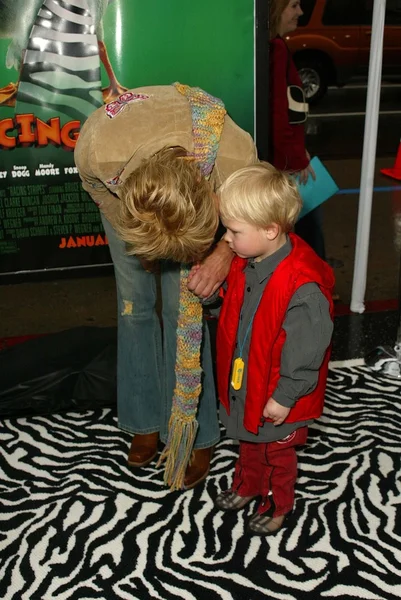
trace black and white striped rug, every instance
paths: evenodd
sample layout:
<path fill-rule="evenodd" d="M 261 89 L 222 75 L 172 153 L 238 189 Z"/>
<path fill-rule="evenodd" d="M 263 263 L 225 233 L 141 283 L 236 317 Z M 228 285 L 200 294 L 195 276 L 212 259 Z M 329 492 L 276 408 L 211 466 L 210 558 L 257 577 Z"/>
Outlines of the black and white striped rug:
<path fill-rule="evenodd" d="M 232 515 L 217 511 L 212 503 L 220 488 L 229 487 L 238 446 L 224 438 L 216 448 L 210 476 L 204 485 L 187 492 L 170 492 L 163 484 L 162 471 L 154 466 L 132 472 L 125 462 L 131 437 L 117 429 L 114 410 L 109 409 L 5 420 L 0 423 L 0 599 L 5 600 L 75 600 L 106 599 L 255 600 L 268 598 L 284 600 L 349 599 L 387 600 L 401 597 L 401 382 L 383 377 L 356 363 L 331 365 L 324 416 L 311 429 L 308 444 L 299 454 L 300 469 L 295 511 L 287 528 L 271 538 L 244 535 L 244 526 L 256 505 Z"/>

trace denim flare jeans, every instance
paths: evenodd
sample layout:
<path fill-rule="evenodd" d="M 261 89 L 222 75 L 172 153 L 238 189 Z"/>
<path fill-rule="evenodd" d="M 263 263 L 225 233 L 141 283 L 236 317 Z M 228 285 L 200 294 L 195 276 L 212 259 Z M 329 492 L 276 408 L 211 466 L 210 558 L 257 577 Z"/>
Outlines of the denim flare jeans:
<path fill-rule="evenodd" d="M 117 288 L 118 316 L 117 402 L 119 428 L 131 433 L 144 434 L 159 431 L 161 440 L 165 443 L 167 439 L 168 425 L 175 385 L 176 333 L 179 303 L 180 264 L 162 260 L 160 278 L 162 302 L 162 314 L 163 332 L 156 312 L 157 284 L 155 275 L 144 270 L 138 258 L 126 254 L 125 245 L 117 236 L 110 223 L 102 216 L 103 225 L 106 233 L 113 262 Z M 203 370 L 202 379 L 202 390 L 199 400 L 197 419 L 199 426 L 194 448 L 205 448 L 213 445 L 220 439 L 210 340 L 207 325 L 204 321 L 201 361 Z"/>

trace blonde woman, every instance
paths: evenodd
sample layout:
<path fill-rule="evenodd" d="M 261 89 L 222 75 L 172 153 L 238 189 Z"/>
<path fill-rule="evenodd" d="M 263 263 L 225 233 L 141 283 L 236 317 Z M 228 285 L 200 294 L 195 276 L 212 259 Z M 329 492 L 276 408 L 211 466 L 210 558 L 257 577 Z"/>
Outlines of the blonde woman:
<path fill-rule="evenodd" d="M 233 255 L 226 241 L 213 242 L 218 222 L 218 211 L 214 190 L 234 171 L 257 160 L 255 147 L 249 134 L 240 129 L 228 116 L 221 101 L 198 89 L 176 84 L 171 86 L 144 87 L 123 93 L 118 100 L 96 110 L 84 124 L 76 146 L 75 158 L 83 186 L 99 206 L 114 265 L 118 296 L 118 337 L 117 402 L 119 427 L 133 435 L 127 463 L 136 468 L 148 465 L 157 456 L 159 440 L 165 444 L 169 440 L 170 421 L 177 413 L 173 400 L 178 386 L 182 384 L 177 368 L 177 342 L 182 264 L 196 262 L 196 268 L 188 276 L 188 289 L 201 299 L 213 293 L 227 275 Z M 203 481 L 209 472 L 212 449 L 219 438 L 219 431 L 209 335 L 204 323 L 202 332 L 201 355 L 202 372 L 198 404 L 190 407 L 192 423 L 194 416 L 199 427 L 191 432 L 195 436 L 191 458 L 177 487 L 188 489 Z M 163 334 L 156 312 L 156 282 L 151 263 L 160 258 Z M 213 135 L 208 137 L 211 122 L 215 128 Z M 189 415 L 183 414 L 184 427 Z"/>

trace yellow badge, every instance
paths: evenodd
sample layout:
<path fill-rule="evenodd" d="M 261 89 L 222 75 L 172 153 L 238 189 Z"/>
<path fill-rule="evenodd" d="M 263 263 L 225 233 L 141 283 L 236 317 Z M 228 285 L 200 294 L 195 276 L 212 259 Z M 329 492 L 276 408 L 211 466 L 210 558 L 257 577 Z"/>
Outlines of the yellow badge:
<path fill-rule="evenodd" d="M 233 366 L 231 382 L 231 385 L 234 390 L 239 390 L 241 387 L 243 378 L 244 370 L 244 362 L 241 357 L 235 359 Z"/>

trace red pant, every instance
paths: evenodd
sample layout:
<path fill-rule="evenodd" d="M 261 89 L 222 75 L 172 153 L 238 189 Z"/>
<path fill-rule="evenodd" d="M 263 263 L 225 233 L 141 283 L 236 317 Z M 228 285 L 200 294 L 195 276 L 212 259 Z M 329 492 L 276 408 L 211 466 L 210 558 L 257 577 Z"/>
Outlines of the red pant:
<path fill-rule="evenodd" d="M 232 489 L 241 496 L 262 496 L 262 502 L 258 509 L 258 513 L 263 513 L 271 508 L 271 498 L 274 503 L 273 516 L 284 515 L 292 510 L 294 503 L 294 489 L 297 476 L 297 458 L 295 446 L 304 444 L 307 438 L 308 428 L 302 427 L 281 440 L 268 443 L 240 442 L 239 457 L 236 464 Z"/>

